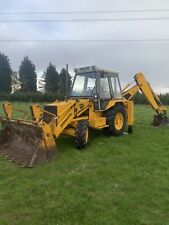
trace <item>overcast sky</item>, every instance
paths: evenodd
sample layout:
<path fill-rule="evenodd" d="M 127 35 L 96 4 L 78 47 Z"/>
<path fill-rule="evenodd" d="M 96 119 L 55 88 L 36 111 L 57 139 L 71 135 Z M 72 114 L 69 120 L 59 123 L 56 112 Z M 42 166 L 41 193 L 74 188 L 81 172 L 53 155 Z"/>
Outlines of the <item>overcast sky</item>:
<path fill-rule="evenodd" d="M 135 73 L 142 71 L 157 92 L 164 91 L 169 91 L 169 42 L 121 42 L 71 43 L 18 43 L 0 42 L 0 51 L 8 55 L 13 69 L 17 70 L 20 63 L 24 56 L 28 55 L 30 59 L 35 63 L 38 74 L 42 73 L 50 62 L 56 65 L 58 70 L 68 62 L 70 71 L 75 67 L 91 65 L 96 65 L 104 67 L 112 68 L 119 71 L 120 78 L 123 85 L 131 81 Z M 75 23 L 71 22 L 65 23 L 0 23 L 0 40 L 5 39 L 97 39 L 148 39 L 169 38 L 169 20 L 161 20 L 157 21 L 124 21 L 102 22 L 95 22 Z M 60 11 L 111 10 L 152 9 L 169 9 L 169 0 L 103 0 L 86 0 L 84 1 L 76 0 L 0 0 L 0 12 L 22 11 L 26 12 L 39 11 Z M 0 15 L 0 19 L 52 19 L 57 18 L 61 19 L 100 18 L 111 18 L 156 17 L 169 16 L 169 12 L 150 12 L 148 13 L 126 13 L 94 15 L 11 15 Z"/>

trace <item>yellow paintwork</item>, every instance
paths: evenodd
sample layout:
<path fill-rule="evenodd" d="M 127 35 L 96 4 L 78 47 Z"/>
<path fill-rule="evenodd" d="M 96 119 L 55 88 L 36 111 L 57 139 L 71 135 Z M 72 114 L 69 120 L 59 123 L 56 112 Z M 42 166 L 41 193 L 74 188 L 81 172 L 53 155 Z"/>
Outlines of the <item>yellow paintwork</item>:
<path fill-rule="evenodd" d="M 124 104 L 125 105 L 127 101 L 126 99 L 122 99 L 116 100 L 118 99 L 113 99 L 109 101 L 105 109 L 105 110 L 109 110 L 108 109 L 113 107 L 118 103 Z"/>
<path fill-rule="evenodd" d="M 102 112 L 100 111 L 95 111 L 94 107 L 94 103 L 91 101 L 89 105 L 89 122 L 92 120 L 94 120 L 101 117 L 102 116 Z"/>
<path fill-rule="evenodd" d="M 43 113 L 43 112 L 39 105 L 33 105 L 32 107 L 31 105 L 31 110 L 34 122 L 35 121 L 36 121 L 40 120 L 41 116 Z"/>
<path fill-rule="evenodd" d="M 132 96 L 136 96 L 135 95 L 140 89 L 141 88 L 137 85 L 134 86 L 126 91 L 126 89 L 123 89 L 125 94 L 128 94 L 130 96 L 126 99 L 130 100 L 134 97 Z"/>
<path fill-rule="evenodd" d="M 54 137 L 52 131 L 48 125 L 48 123 L 47 125 L 44 121 L 41 125 L 41 127 L 43 131 L 43 137 L 45 145 L 45 150 L 52 149 L 56 147 L 56 145 Z"/>
<path fill-rule="evenodd" d="M 120 112 L 116 114 L 115 119 L 115 124 L 114 124 L 116 129 L 119 130 L 121 130 L 123 126 L 124 122 L 123 114 Z"/>
<path fill-rule="evenodd" d="M 72 136 L 74 137 L 75 136 L 75 132 L 76 132 L 75 128 L 71 127 L 73 128 L 68 128 L 64 129 L 64 132 L 63 130 L 62 134 Z"/>
<path fill-rule="evenodd" d="M 87 127 L 86 134 L 86 144 L 88 142 L 89 130 Z"/>
<path fill-rule="evenodd" d="M 134 113 L 134 108 L 133 101 L 127 101 L 126 108 L 127 116 L 128 126 L 130 126 L 134 124 L 134 115 L 133 117 Z"/>
<path fill-rule="evenodd" d="M 87 116 L 80 116 L 82 117 L 77 117 L 73 119 L 71 124 L 72 126 L 73 122 L 77 122 L 81 120 L 89 120 L 89 117 Z"/>
<path fill-rule="evenodd" d="M 13 107 L 12 104 L 8 103 L 4 103 L 3 106 L 3 108 L 7 118 L 12 118 L 13 111 Z"/>
<path fill-rule="evenodd" d="M 107 127 L 106 122 L 106 118 L 104 117 L 99 117 L 94 119 L 89 121 L 89 126 L 96 129 L 100 129 L 106 127 Z"/>

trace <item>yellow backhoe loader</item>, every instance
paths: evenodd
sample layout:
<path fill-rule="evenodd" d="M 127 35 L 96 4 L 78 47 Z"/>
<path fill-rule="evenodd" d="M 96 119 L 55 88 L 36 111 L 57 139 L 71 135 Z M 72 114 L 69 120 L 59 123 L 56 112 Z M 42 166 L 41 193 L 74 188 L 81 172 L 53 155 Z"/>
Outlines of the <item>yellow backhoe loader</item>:
<path fill-rule="evenodd" d="M 154 121 L 156 120 L 156 126 L 168 121 L 166 114 L 167 109 L 162 104 L 158 97 L 154 93 L 152 89 L 145 79 L 142 73 L 140 73 L 135 76 L 136 85 L 130 89 L 128 84 L 122 91 L 119 79 L 118 73 L 114 71 L 100 68 L 95 66 L 90 66 L 81 68 L 75 69 L 75 76 L 71 92 L 68 98 L 64 101 L 58 101 L 45 105 L 43 109 L 38 105 L 33 105 L 30 107 L 32 115 L 32 120 L 18 119 L 13 119 L 13 111 L 16 109 L 9 103 L 3 104 L 6 117 L 0 117 L 2 128 L 0 136 L 0 153 L 7 156 L 18 163 L 23 166 L 31 167 L 49 160 L 56 158 L 57 154 L 57 138 L 61 135 L 69 135 L 74 137 L 76 147 L 79 149 L 84 149 L 88 141 L 88 128 L 101 129 L 108 135 L 122 136 L 127 128 L 129 133 L 133 133 L 133 104 L 132 97 L 136 94 L 138 90 L 141 90 L 146 97 L 157 114 Z"/>

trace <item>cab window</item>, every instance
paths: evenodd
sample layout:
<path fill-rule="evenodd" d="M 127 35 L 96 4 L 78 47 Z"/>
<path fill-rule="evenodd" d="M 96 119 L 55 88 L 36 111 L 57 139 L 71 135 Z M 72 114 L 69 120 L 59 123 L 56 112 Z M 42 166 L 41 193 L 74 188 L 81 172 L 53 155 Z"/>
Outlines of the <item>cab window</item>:
<path fill-rule="evenodd" d="M 96 74 L 91 72 L 90 73 L 78 74 L 76 75 L 72 91 L 71 96 L 75 97 L 76 96 L 92 97 L 96 92 Z"/>
<path fill-rule="evenodd" d="M 111 79 L 110 77 L 113 91 L 113 95 L 114 99 L 117 99 L 122 98 L 122 95 L 120 86 L 119 81 L 117 76 L 111 76 Z"/>
<path fill-rule="evenodd" d="M 100 74 L 100 81 L 99 90 L 99 94 L 101 99 L 110 99 L 111 97 L 109 84 L 108 79 L 108 75 L 106 74 Z"/>

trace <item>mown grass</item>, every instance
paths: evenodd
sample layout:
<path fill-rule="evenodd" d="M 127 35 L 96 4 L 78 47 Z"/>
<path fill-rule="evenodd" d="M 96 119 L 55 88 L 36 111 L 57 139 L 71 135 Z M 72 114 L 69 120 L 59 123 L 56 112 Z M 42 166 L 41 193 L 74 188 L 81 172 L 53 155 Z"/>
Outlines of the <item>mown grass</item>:
<path fill-rule="evenodd" d="M 13 163 L 0 156 L 0 225 L 82 225 L 165 225 L 169 224 L 169 127 L 154 128 L 149 125 L 153 115 L 153 111 L 143 106 L 137 106 L 135 109 L 135 127 L 134 134 L 130 135 L 126 135 L 120 138 L 103 136 L 101 131 L 91 131 L 90 146 L 84 151 L 78 151 L 73 146 L 73 141 L 71 137 L 62 137 L 58 139 L 59 153 L 59 160 L 31 169 L 21 168 Z M 29 107 L 25 104 L 21 104 L 22 108 Z"/>

